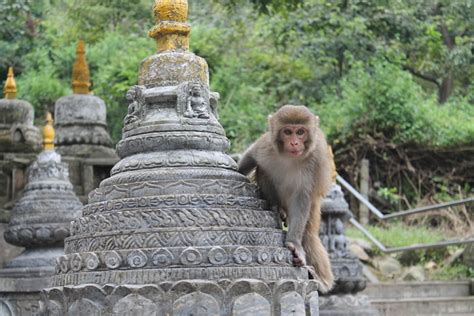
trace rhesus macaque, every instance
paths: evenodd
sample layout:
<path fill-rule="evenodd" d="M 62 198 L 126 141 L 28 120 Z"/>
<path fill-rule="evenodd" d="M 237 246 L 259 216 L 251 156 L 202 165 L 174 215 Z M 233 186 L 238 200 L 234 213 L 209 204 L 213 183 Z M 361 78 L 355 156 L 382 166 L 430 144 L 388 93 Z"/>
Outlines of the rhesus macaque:
<path fill-rule="evenodd" d="M 321 218 L 320 206 L 322 197 L 328 192 L 331 182 L 331 175 L 332 169 L 325 137 L 319 128 L 319 117 L 315 116 L 304 106 L 285 105 L 274 114 L 268 118 L 269 131 L 263 135 L 244 153 L 242 158 L 239 162 L 239 171 L 246 176 L 254 170 L 257 183 L 265 199 L 273 206 L 278 208 L 283 220 L 287 222 L 288 230 L 285 244 L 293 253 L 294 257 L 293 262 L 295 266 L 303 266 L 310 265 L 314 269 L 314 273 L 321 282 L 321 292 L 327 292 L 332 288 L 334 280 L 327 251 L 322 244 L 319 238 L 319 233 Z"/>

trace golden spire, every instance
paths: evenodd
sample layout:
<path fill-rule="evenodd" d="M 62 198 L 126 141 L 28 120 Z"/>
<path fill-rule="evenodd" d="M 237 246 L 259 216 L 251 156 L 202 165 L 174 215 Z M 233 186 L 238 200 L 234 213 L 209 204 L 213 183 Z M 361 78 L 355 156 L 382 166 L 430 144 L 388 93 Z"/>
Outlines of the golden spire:
<path fill-rule="evenodd" d="M 17 89 L 16 83 L 14 77 L 13 68 L 9 66 L 8 72 L 7 79 L 5 83 L 4 90 L 4 95 L 6 99 L 16 99 Z"/>
<path fill-rule="evenodd" d="M 46 117 L 46 124 L 43 129 L 43 144 L 44 150 L 54 150 L 54 145 L 55 131 L 53 127 L 53 121 L 52 116 L 50 112 L 47 112 Z"/>
<path fill-rule="evenodd" d="M 86 54 L 85 48 L 85 44 L 83 40 L 80 40 L 77 45 L 76 52 L 76 60 L 73 66 L 72 81 L 73 94 L 89 94 L 90 82 L 90 77 L 88 65 L 86 59 L 85 52 Z"/>
<path fill-rule="evenodd" d="M 149 36 L 156 40 L 158 52 L 177 50 L 189 50 L 189 35 L 191 28 L 187 22 L 188 14 L 188 4 L 187 0 L 156 0 L 153 10 L 155 18 L 156 24 L 149 32 Z"/>
<path fill-rule="evenodd" d="M 329 157 L 331 160 L 332 178 L 332 182 L 335 183 L 336 183 L 337 172 L 336 167 L 333 151 L 331 146 L 329 144 L 328 146 Z"/>

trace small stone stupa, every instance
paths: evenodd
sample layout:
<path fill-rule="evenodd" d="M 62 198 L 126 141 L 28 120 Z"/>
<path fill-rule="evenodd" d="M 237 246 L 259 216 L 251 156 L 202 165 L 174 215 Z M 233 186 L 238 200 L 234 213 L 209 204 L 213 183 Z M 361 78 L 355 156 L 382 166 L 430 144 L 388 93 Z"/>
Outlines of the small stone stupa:
<path fill-rule="evenodd" d="M 4 98 L 0 100 L 0 249 L 2 249 L 2 254 L 0 257 L 0 268 L 9 260 L 20 253 L 22 249 L 11 246 L 4 241 L 3 234 L 9 221 L 11 210 L 16 200 L 21 196 L 25 183 L 26 176 L 25 175 L 26 169 L 36 157 L 41 148 L 41 137 L 39 129 L 33 125 L 34 115 L 34 110 L 32 105 L 25 101 L 17 99 L 17 87 L 14 77 L 13 68 L 8 68 L 8 75 L 4 87 Z"/>
<path fill-rule="evenodd" d="M 84 157 L 89 158 L 116 157 L 115 153 L 112 147 L 112 142 L 107 129 L 106 114 L 106 106 L 103 100 L 98 97 L 91 94 L 90 89 L 91 84 L 89 70 L 85 54 L 86 54 L 84 41 L 80 40 L 77 45 L 76 52 L 76 60 L 73 66 L 72 77 L 72 84 L 73 94 L 59 98 L 56 102 L 55 107 L 55 129 L 57 130 L 56 143 L 58 153 L 64 156 Z"/>
<path fill-rule="evenodd" d="M 17 91 L 17 87 L 14 78 L 13 68 L 11 66 L 8 71 L 8 76 L 4 88 L 4 98 L 0 100 L 0 152 L 36 152 L 40 150 L 41 146 L 41 136 L 39 130 L 33 125 L 34 115 L 34 110 L 31 104 L 22 100 L 16 99 Z"/>
<path fill-rule="evenodd" d="M 49 285 L 50 278 L 55 272 L 56 257 L 64 254 L 63 247 L 64 238 L 68 236 L 70 231 L 69 226 L 71 221 L 80 215 L 81 203 L 73 191 L 73 187 L 68 178 L 68 165 L 61 162 L 61 157 L 54 149 L 54 132 L 51 115 L 47 114 L 47 124 L 44 128 L 44 149 L 30 166 L 27 171 L 28 182 L 25 187 L 23 196 L 16 203 L 12 211 L 11 219 L 4 237 L 6 241 L 13 245 L 25 247 L 25 251 L 20 255 L 7 263 L 4 269 L 0 270 L 0 315 L 35 315 L 24 311 L 38 309 L 39 290 Z"/>
<path fill-rule="evenodd" d="M 73 94 L 59 98 L 55 105 L 55 127 L 57 131 L 55 142 L 57 146 L 57 151 L 69 165 L 70 178 L 81 201 L 86 202 L 88 193 L 96 188 L 103 179 L 107 178 L 113 165 L 119 160 L 112 146 L 112 141 L 107 129 L 106 114 L 106 106 L 103 100 L 96 96 L 92 95 L 90 89 L 91 85 L 88 65 L 86 59 L 85 43 L 81 40 L 77 43 L 76 54 L 76 60 L 73 67 L 72 76 L 72 84 Z"/>
<path fill-rule="evenodd" d="M 126 93 L 129 103 L 122 139 L 116 147 L 121 160 L 112 168 L 111 176 L 89 195 L 89 204 L 83 208 L 83 216 L 72 223 L 72 234 L 65 242 L 65 255 L 59 259 L 58 274 L 54 277 L 52 287 L 42 292 L 42 309 L 44 314 L 59 315 L 318 315 L 318 284 L 308 279 L 308 270 L 292 266 L 292 253 L 284 247 L 285 236 L 277 213 L 268 209 L 265 202 L 259 199 L 256 187 L 237 171 L 236 163 L 226 153 L 230 144 L 217 118 L 218 94 L 209 91 L 208 67 L 206 61 L 189 51 L 188 4 L 186 0 L 156 0 L 154 8 L 156 24 L 149 35 L 157 40 L 158 53 L 142 61 L 138 86 L 133 87 Z"/>
<path fill-rule="evenodd" d="M 320 316 L 374 316 L 379 315 L 378 311 L 369 304 L 368 297 L 357 293 L 365 289 L 367 282 L 363 274 L 362 265 L 356 255 L 352 254 L 349 250 L 344 228 L 345 224 L 353 215 L 345 199 L 341 188 L 336 182 L 337 173 L 332 150 L 330 147 L 330 152 L 333 162 L 333 183 L 329 192 L 323 200 L 321 208 L 322 216 L 320 234 L 320 238 L 329 253 L 333 272 L 335 277 L 335 286 L 329 294 L 320 298 Z"/>

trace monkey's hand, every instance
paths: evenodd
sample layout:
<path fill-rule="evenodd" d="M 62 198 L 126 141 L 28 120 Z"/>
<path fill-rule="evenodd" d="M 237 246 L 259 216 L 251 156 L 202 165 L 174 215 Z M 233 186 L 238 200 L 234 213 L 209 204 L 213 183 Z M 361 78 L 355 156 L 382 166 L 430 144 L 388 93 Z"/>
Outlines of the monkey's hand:
<path fill-rule="evenodd" d="M 285 244 L 288 249 L 293 252 L 293 262 L 294 266 L 298 267 L 302 267 L 306 265 L 305 253 L 302 247 L 303 246 L 296 245 L 295 243 L 287 241 Z"/>

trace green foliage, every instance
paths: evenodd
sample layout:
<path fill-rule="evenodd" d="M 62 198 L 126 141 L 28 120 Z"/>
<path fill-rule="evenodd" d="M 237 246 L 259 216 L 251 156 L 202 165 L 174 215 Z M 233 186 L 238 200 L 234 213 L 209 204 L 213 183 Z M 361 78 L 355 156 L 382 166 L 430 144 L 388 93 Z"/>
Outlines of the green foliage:
<path fill-rule="evenodd" d="M 367 65 L 358 64 L 341 81 L 339 87 L 339 93 L 332 91 L 326 94 L 319 109 L 321 116 L 325 118 L 323 125 L 329 136 L 336 143 L 356 135 L 383 136 L 396 144 L 402 144 L 413 143 L 428 146 L 442 146 L 449 147 L 455 144 L 468 144 L 474 142 L 474 108 L 468 101 L 466 97 L 458 97 L 441 107 L 437 105 L 433 97 L 427 96 L 418 85 L 410 74 L 393 64 L 376 59 Z"/>
<path fill-rule="evenodd" d="M 457 280 L 463 280 L 470 279 L 474 278 L 474 269 L 463 264 L 458 263 L 451 266 L 442 267 L 441 269 L 436 269 L 429 278 L 436 280 L 444 280 L 448 281 Z"/>

